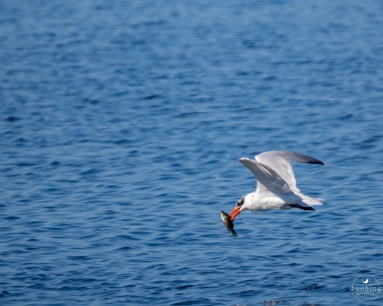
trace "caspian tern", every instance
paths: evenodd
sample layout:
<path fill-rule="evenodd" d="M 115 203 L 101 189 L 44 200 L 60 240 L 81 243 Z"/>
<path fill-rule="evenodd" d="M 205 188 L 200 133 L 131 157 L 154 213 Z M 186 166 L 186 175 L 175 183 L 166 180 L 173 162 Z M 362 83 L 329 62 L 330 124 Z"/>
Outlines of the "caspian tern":
<path fill-rule="evenodd" d="M 322 204 L 320 199 L 315 199 L 305 195 L 300 192 L 296 185 L 296 181 L 290 161 L 304 163 L 325 165 L 319 160 L 309 156 L 297 153 L 282 151 L 268 151 L 255 156 L 255 160 L 247 158 L 242 158 L 238 161 L 244 165 L 256 176 L 257 184 L 256 191 L 245 195 L 238 200 L 233 210 L 230 212 L 231 220 L 234 220 L 242 211 L 246 210 L 255 211 L 260 210 L 298 208 L 304 210 L 314 210 L 313 206 Z"/>

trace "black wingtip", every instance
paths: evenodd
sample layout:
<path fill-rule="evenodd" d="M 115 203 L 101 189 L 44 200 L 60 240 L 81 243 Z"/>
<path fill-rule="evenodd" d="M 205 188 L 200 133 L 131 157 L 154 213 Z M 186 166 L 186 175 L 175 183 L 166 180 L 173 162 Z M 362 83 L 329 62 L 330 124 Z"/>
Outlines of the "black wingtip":
<path fill-rule="evenodd" d="M 324 165 L 324 163 L 322 161 L 318 160 L 315 160 L 307 162 L 310 164 L 317 164 Z"/>

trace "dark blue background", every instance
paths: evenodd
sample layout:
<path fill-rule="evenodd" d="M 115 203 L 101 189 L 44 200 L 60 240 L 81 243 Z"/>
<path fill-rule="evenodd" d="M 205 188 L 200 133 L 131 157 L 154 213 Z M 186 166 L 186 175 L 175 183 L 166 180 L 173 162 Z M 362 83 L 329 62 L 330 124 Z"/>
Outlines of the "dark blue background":
<path fill-rule="evenodd" d="M 8 1 L 0 2 L 0 283 L 0 303 L 6 305 L 349 305 L 356 303 L 349 288 L 359 274 L 371 275 L 383 284 L 382 252 L 383 110 L 383 4 L 377 1 L 100 1 Z M 291 150 L 311 155 L 325 162 L 325 167 L 301 165 L 295 167 L 299 187 L 305 194 L 325 198 L 325 205 L 312 212 L 294 210 L 247 213 L 236 224 L 239 236 L 235 240 L 225 229 L 218 215 L 221 209 L 229 211 L 241 195 L 254 190 L 255 182 L 250 172 L 238 163 L 238 158 L 274 149 Z"/>

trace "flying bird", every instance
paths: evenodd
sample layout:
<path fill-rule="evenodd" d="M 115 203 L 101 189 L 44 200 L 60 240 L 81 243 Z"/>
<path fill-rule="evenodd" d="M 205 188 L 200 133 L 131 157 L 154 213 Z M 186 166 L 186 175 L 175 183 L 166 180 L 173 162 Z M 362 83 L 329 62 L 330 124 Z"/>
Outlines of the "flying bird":
<path fill-rule="evenodd" d="M 281 209 L 298 208 L 304 210 L 314 210 L 313 205 L 322 205 L 320 199 L 315 199 L 301 193 L 296 184 L 296 180 L 290 162 L 293 161 L 303 163 L 324 165 L 324 163 L 317 159 L 309 156 L 297 153 L 282 151 L 268 151 L 255 156 L 254 160 L 245 157 L 238 160 L 256 176 L 256 191 L 245 195 L 240 198 L 233 209 L 230 213 L 231 221 L 235 219 L 242 211 L 248 210 L 252 211 L 274 209 Z"/>

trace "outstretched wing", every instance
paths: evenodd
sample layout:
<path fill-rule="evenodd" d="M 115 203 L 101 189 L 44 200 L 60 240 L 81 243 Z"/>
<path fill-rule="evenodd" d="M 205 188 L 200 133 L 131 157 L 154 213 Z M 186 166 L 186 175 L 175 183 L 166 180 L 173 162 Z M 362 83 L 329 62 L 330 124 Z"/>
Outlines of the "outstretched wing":
<path fill-rule="evenodd" d="M 265 165 L 275 171 L 289 186 L 290 190 L 296 193 L 300 192 L 296 185 L 296 181 L 295 177 L 290 161 L 294 161 L 302 163 L 319 164 L 324 165 L 324 163 L 319 160 L 309 156 L 297 153 L 292 152 L 280 151 L 268 151 L 255 156 L 255 159 L 259 162 Z"/>
<path fill-rule="evenodd" d="M 246 158 L 241 158 L 239 161 L 245 166 L 256 176 L 257 182 L 257 192 L 262 193 L 264 197 L 268 194 L 273 195 L 281 195 L 290 194 L 292 191 L 289 185 L 278 173 L 268 166 L 260 162 Z"/>

